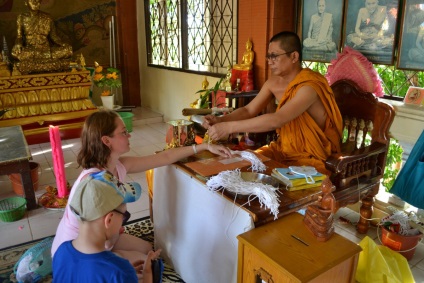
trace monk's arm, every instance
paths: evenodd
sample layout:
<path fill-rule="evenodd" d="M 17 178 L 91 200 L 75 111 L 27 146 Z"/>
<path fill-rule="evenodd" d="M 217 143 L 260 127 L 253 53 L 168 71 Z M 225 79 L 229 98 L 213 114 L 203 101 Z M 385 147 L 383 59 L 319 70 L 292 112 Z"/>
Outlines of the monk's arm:
<path fill-rule="evenodd" d="M 299 89 L 296 95 L 276 112 L 262 115 L 241 121 L 234 121 L 226 122 L 230 133 L 245 132 L 253 133 L 271 131 L 279 128 L 299 116 L 310 108 L 313 103 L 320 99 L 313 88 L 309 86 L 304 86 Z"/>
<path fill-rule="evenodd" d="M 246 105 L 237 109 L 230 114 L 219 117 L 219 122 L 237 121 L 242 120 L 248 119 L 257 116 L 267 106 L 270 101 L 274 97 L 269 87 L 269 82 L 267 81 L 253 100 Z"/>
<path fill-rule="evenodd" d="M 361 33 L 360 26 L 363 13 L 367 12 L 365 8 L 361 8 L 358 13 L 358 15 L 355 27 L 355 31 L 360 37 L 361 35 Z"/>

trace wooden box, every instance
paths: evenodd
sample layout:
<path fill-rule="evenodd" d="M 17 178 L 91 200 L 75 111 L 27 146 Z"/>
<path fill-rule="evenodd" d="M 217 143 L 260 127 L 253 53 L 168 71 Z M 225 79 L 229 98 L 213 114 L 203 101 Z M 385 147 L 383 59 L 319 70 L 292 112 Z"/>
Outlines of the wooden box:
<path fill-rule="evenodd" d="M 360 246 L 335 233 L 327 242 L 319 242 L 303 223 L 303 216 L 297 213 L 293 213 L 280 219 L 249 231 L 238 236 L 239 243 L 238 260 L 238 282 L 351 282 L 355 282 L 355 275 L 358 258 L 361 250 Z"/>

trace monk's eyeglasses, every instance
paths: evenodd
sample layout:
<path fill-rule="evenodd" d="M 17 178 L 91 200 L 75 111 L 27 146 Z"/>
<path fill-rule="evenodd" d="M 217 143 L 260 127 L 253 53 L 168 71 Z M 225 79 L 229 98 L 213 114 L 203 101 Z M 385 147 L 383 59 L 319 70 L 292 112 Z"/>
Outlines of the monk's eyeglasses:
<path fill-rule="evenodd" d="M 270 61 L 275 62 L 276 58 L 283 55 L 289 54 L 295 52 L 293 51 L 289 51 L 291 52 L 287 52 L 279 54 L 268 54 L 266 55 L 266 59 Z"/>

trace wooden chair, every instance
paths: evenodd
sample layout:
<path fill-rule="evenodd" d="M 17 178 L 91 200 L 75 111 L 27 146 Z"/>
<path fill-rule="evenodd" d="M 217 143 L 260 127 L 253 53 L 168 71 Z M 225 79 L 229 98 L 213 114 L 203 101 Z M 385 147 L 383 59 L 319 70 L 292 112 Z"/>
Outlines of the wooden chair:
<path fill-rule="evenodd" d="M 352 204 L 362 200 L 360 211 L 361 216 L 357 225 L 357 232 L 362 233 L 367 233 L 370 224 L 368 219 L 372 217 L 374 197 L 379 192 L 380 182 L 383 176 L 390 139 L 389 130 L 395 115 L 394 107 L 381 101 L 371 93 L 362 91 L 354 82 L 347 80 L 340 80 L 331 85 L 344 122 L 344 134 L 345 140 L 342 141 L 342 153 L 331 155 L 326 162 L 326 168 L 332 172 L 331 180 L 336 189 L 333 193 L 336 199 L 337 208 Z"/>

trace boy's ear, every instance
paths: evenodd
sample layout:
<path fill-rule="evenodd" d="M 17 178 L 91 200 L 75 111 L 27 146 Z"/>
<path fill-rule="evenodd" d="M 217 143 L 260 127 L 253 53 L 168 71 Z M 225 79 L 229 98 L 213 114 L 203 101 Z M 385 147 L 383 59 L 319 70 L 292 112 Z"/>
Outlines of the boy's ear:
<path fill-rule="evenodd" d="M 113 218 L 112 214 L 114 213 L 110 212 L 104 216 L 104 224 L 106 228 L 110 228 L 110 227 L 112 224 L 112 216 Z"/>

